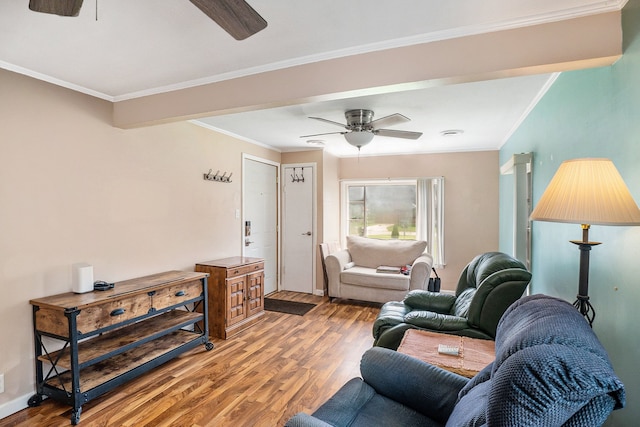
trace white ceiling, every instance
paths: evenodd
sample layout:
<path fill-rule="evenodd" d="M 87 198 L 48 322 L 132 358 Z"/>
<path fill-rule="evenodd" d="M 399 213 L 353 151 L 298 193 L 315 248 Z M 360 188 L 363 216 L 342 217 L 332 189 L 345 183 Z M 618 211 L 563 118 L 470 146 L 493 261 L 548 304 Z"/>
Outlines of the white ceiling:
<path fill-rule="evenodd" d="M 313 147 L 307 141 L 322 140 L 326 150 L 339 157 L 442 152 L 495 150 L 500 148 L 535 103 L 547 84 L 552 82 L 555 76 L 546 74 L 444 86 L 416 90 L 291 106 L 204 118 L 198 121 L 219 131 L 251 141 L 279 148 L 283 151 L 296 151 Z M 370 144 L 362 148 L 360 153 L 339 134 L 304 138 L 299 136 L 321 133 L 345 131 L 342 128 L 307 118 L 311 116 L 319 117 L 346 124 L 344 111 L 361 108 L 371 109 L 375 112 L 374 120 L 398 112 L 411 119 L 411 122 L 389 128 L 394 129 L 424 132 L 418 140 L 414 140 L 376 136 Z M 463 130 L 462 134 L 454 136 L 445 136 L 440 133 L 447 130 Z"/>
<path fill-rule="evenodd" d="M 85 0 L 78 17 L 61 17 L 28 11 L 28 0 L 1 0 L 0 5 L 0 67 L 47 81 L 114 102 L 337 57 L 536 24 L 620 9 L 627 0 L 399 0 L 392 2 L 361 0 L 252 0 L 248 1 L 268 22 L 268 28 L 242 41 L 234 40 L 187 0 Z M 373 142 L 362 149 L 361 155 L 499 149 L 557 75 L 537 75 L 438 87 L 239 113 L 202 119 L 200 123 L 247 140 L 287 151 L 305 149 L 310 147 L 300 135 L 337 131 L 341 128 L 306 118 L 313 115 L 344 123 L 344 110 L 363 108 L 375 110 L 375 119 L 398 112 L 413 120 L 393 128 L 424 132 L 418 141 L 376 136 Z M 357 150 L 347 144 L 341 135 L 321 136 L 327 150 L 339 156 L 357 155 Z M 440 131 L 459 128 L 465 132 L 456 137 L 442 137 Z"/>

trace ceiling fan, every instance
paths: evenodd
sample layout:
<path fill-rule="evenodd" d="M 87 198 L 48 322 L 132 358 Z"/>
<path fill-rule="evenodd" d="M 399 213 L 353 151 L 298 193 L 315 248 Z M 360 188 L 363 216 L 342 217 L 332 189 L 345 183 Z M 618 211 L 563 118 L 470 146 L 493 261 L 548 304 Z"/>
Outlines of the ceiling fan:
<path fill-rule="evenodd" d="M 360 109 L 355 110 L 349 110 L 345 112 L 347 124 L 345 124 L 318 117 L 308 117 L 310 118 L 339 126 L 347 130 L 346 131 L 325 133 L 301 136 L 301 138 L 333 134 L 342 134 L 348 143 L 359 149 L 370 142 L 375 135 L 409 139 L 418 139 L 423 134 L 420 132 L 386 129 L 382 127 L 393 126 L 410 121 L 406 116 L 396 113 L 379 119 L 373 120 L 374 113 L 372 110 Z"/>
<path fill-rule="evenodd" d="M 204 13 L 237 40 L 242 40 L 266 28 L 267 23 L 245 0 L 189 0 Z M 29 9 L 33 11 L 45 13 L 55 14 L 63 16 L 78 16 L 83 0 L 29 0 Z"/>

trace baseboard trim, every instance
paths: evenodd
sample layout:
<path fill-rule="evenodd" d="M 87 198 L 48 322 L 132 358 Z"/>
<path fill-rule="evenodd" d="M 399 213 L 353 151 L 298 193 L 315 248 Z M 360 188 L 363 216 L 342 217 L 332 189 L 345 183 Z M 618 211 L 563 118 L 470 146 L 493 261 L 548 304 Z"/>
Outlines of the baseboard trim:
<path fill-rule="evenodd" d="M 0 419 L 7 417 L 28 407 L 27 401 L 35 394 L 35 390 L 34 392 L 16 398 L 10 401 L 3 403 L 0 407 Z"/>

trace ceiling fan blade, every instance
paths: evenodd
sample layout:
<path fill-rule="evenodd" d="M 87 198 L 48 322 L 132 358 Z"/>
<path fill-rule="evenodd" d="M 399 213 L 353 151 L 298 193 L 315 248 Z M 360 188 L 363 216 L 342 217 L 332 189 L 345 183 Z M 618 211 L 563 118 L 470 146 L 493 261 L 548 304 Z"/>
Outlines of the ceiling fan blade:
<path fill-rule="evenodd" d="M 311 137 L 327 135 L 340 134 L 345 134 L 349 132 L 330 132 L 328 133 L 323 133 L 307 135 L 300 136 L 300 138 L 304 138 Z"/>
<path fill-rule="evenodd" d="M 317 120 L 331 124 L 339 126 L 343 128 L 348 129 L 347 125 L 342 123 L 337 122 L 330 120 L 318 117 L 309 117 L 309 118 Z"/>
<path fill-rule="evenodd" d="M 62 16 L 78 16 L 83 0 L 29 0 L 29 9 L 37 12 L 54 14 Z"/>
<path fill-rule="evenodd" d="M 243 40 L 267 27 L 267 23 L 245 0 L 189 0 L 204 13 L 237 40 Z"/>
<path fill-rule="evenodd" d="M 374 130 L 374 134 L 381 136 L 400 138 L 409 139 L 417 139 L 422 136 L 422 132 L 416 132 L 399 130 L 383 129 Z"/>
<path fill-rule="evenodd" d="M 394 113 L 396 114 L 389 115 L 373 121 L 369 124 L 375 129 L 384 127 L 393 126 L 400 124 L 405 123 L 410 121 L 410 119 L 403 115 L 398 113 Z"/>

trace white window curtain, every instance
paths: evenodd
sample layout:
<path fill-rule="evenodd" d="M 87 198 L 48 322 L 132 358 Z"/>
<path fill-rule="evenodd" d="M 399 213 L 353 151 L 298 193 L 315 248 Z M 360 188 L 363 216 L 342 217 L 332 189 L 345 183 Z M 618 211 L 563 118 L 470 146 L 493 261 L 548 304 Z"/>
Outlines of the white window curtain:
<path fill-rule="evenodd" d="M 434 267 L 441 268 L 445 266 L 444 251 L 444 217 L 443 213 L 444 197 L 444 177 L 436 178 L 421 178 L 417 180 L 417 212 L 424 213 L 419 215 L 416 220 L 417 236 L 418 240 L 427 240 L 427 251 L 433 256 L 434 262 Z"/>

